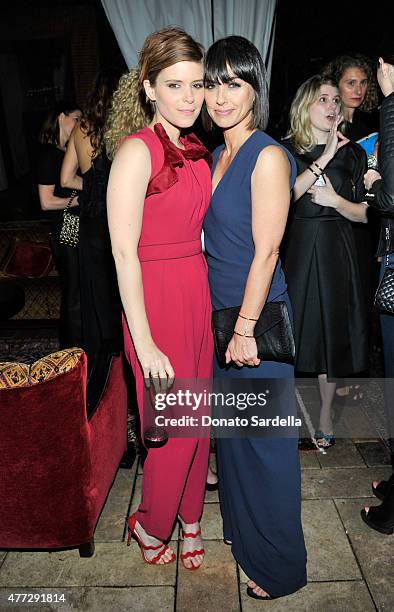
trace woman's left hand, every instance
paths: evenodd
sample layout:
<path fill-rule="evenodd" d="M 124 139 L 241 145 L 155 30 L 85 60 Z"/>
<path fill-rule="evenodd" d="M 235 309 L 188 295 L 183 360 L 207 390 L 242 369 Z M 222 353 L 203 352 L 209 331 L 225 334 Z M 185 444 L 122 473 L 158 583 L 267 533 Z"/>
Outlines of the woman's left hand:
<path fill-rule="evenodd" d="M 312 202 L 321 206 L 330 207 L 334 208 L 334 209 L 338 208 L 339 202 L 339 197 L 334 189 L 330 180 L 327 175 L 324 175 L 325 182 L 325 186 L 312 186 L 308 191 L 311 195 Z"/>
<path fill-rule="evenodd" d="M 260 364 L 260 360 L 257 356 L 257 347 L 255 339 L 234 334 L 228 346 L 226 353 L 226 365 L 232 361 L 240 367 L 245 365 L 252 366 L 257 366 Z"/>
<path fill-rule="evenodd" d="M 377 79 L 380 87 L 384 96 L 386 97 L 391 94 L 394 90 L 394 68 L 392 64 L 385 62 L 382 57 L 379 57 L 379 66 L 377 72 Z"/>

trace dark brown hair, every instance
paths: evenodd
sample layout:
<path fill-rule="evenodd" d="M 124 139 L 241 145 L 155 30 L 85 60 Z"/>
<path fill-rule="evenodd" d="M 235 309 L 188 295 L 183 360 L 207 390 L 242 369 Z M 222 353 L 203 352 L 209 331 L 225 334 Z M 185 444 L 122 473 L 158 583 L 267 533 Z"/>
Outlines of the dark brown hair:
<path fill-rule="evenodd" d="M 206 88 L 211 83 L 227 83 L 231 81 L 229 70 L 237 77 L 251 85 L 255 93 L 255 97 L 252 110 L 252 117 L 249 125 L 250 129 L 265 129 L 268 122 L 269 108 L 268 87 L 264 63 L 258 49 L 246 38 L 239 36 L 229 36 L 215 42 L 209 49 L 206 55 L 204 80 Z M 205 129 L 212 129 L 213 125 L 204 105 L 202 118 Z"/>
<path fill-rule="evenodd" d="M 352 55 L 342 55 L 335 58 L 326 65 L 323 69 L 323 75 L 330 75 L 338 85 L 345 71 L 350 68 L 357 68 L 365 72 L 368 82 L 368 88 L 364 100 L 360 106 L 360 110 L 366 112 L 370 112 L 376 108 L 378 104 L 378 93 L 377 84 L 371 61 L 365 56 L 361 54 L 356 54 Z"/>
<path fill-rule="evenodd" d="M 89 137 L 92 148 L 92 156 L 93 158 L 100 154 L 103 146 L 104 128 L 109 110 L 111 106 L 112 98 L 114 92 L 118 86 L 121 75 L 121 70 L 110 68 L 100 72 L 97 76 L 93 86 L 87 97 L 82 116 L 80 125 L 83 132 Z"/>
<path fill-rule="evenodd" d="M 58 147 L 60 136 L 59 123 L 58 119 L 61 114 L 69 115 L 73 112 L 80 110 L 79 107 L 71 102 L 67 102 L 63 103 L 60 103 L 47 114 L 39 133 L 38 139 L 41 144 L 52 144 Z"/>

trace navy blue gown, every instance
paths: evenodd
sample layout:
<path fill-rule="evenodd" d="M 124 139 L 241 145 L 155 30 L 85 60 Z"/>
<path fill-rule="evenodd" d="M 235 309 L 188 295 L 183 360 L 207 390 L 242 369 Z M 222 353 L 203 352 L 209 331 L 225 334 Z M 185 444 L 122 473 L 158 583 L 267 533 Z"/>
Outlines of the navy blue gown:
<path fill-rule="evenodd" d="M 293 436 L 284 438 L 272 437 L 243 437 L 217 438 L 217 451 L 220 500 L 225 540 L 231 541 L 233 555 L 246 574 L 270 595 L 276 597 L 295 592 L 306 584 L 306 553 L 301 522 L 300 473 L 297 437 Z M 238 306 L 242 303 L 246 281 L 254 255 L 251 221 L 251 176 L 259 153 L 267 145 L 281 146 L 262 131 L 256 131 L 242 145 L 214 192 L 204 223 L 204 230 L 213 310 L 229 307 Z M 226 379 L 231 385 L 231 380 L 282 378 L 280 400 L 283 404 L 279 411 L 296 415 L 293 366 L 283 363 L 264 361 L 258 367 L 222 368 L 214 361 L 214 379 Z M 285 300 L 290 308 L 284 274 L 278 261 L 267 301 Z M 291 154 L 285 150 L 291 163 L 291 187 L 295 182 L 296 166 Z M 212 174 L 224 145 L 214 150 Z"/>

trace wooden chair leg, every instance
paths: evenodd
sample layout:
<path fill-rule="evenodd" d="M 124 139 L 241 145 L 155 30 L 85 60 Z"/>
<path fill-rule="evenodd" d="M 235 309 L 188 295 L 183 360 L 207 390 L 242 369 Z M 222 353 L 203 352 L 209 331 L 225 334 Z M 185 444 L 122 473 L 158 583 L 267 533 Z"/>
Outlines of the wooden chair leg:
<path fill-rule="evenodd" d="M 95 545 L 94 540 L 90 540 L 92 541 L 79 545 L 79 553 L 80 557 L 84 558 L 91 557 L 94 555 L 95 549 Z"/>

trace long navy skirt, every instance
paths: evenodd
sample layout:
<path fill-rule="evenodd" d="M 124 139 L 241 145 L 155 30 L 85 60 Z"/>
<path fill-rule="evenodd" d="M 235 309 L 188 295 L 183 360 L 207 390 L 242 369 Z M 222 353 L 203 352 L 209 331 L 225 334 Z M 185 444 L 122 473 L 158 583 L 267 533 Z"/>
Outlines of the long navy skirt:
<path fill-rule="evenodd" d="M 300 468 L 298 452 L 298 439 L 295 435 L 282 438 L 277 437 L 247 438 L 241 437 L 217 438 L 217 454 L 220 502 L 223 521 L 224 539 L 232 542 L 232 553 L 246 575 L 271 596 L 283 596 L 294 592 L 306 585 L 306 552 L 301 522 Z M 236 386 L 236 379 L 275 378 L 287 379 L 281 383 L 280 401 L 282 406 L 278 408 L 278 413 L 296 416 L 293 367 L 287 364 L 265 361 L 256 368 L 245 367 L 224 369 L 214 362 L 214 375 L 216 379 L 229 379 L 230 388 L 232 378 Z"/>

